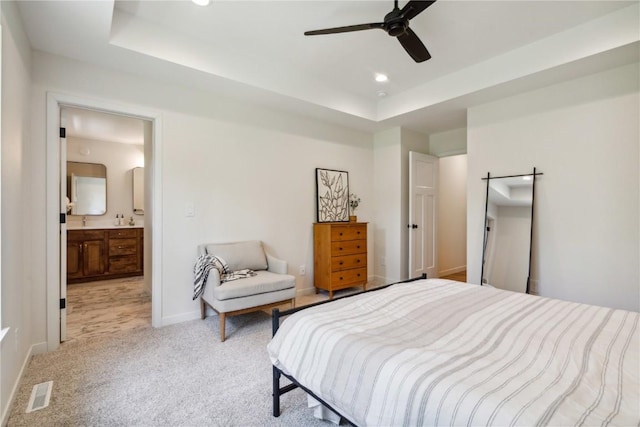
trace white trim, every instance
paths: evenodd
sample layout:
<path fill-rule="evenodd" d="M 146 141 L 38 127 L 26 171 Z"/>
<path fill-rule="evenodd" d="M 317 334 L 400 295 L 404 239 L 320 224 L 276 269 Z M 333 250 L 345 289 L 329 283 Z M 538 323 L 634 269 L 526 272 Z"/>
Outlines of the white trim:
<path fill-rule="evenodd" d="M 133 105 L 116 103 L 105 100 L 99 100 L 52 92 L 47 92 L 46 131 L 47 144 L 46 149 L 46 239 L 47 339 L 47 350 L 52 351 L 60 346 L 60 322 L 59 317 L 60 279 L 58 274 L 60 259 L 58 240 L 59 236 L 59 203 L 58 199 L 59 171 L 58 145 L 60 121 L 60 106 L 67 106 L 92 109 L 101 111 L 127 115 L 152 121 L 153 129 L 151 165 L 153 169 L 152 212 L 152 225 L 150 225 L 152 244 L 152 326 L 157 327 L 162 326 L 162 281 L 160 260 L 162 253 L 162 145 L 161 141 L 162 117 L 160 112 L 143 109 Z"/>
<path fill-rule="evenodd" d="M 461 149 L 457 149 L 443 152 L 435 154 L 431 154 L 439 158 L 467 154 L 467 149 L 465 148 L 459 148 Z"/>
<path fill-rule="evenodd" d="M 171 316 L 166 317 L 162 319 L 162 326 L 166 326 L 170 325 L 198 319 L 201 319 L 201 312 L 199 308 L 197 311 L 193 311 Z"/>
<path fill-rule="evenodd" d="M 8 424 L 8 420 L 16 397 L 20 386 L 21 385 L 29 363 L 33 354 L 33 346 L 31 346 L 25 357 L 23 362 L 19 373 L 16 380 L 13 385 L 12 389 L 7 400 L 7 404 L 4 412 L 2 415 L 1 423 L 0 425 L 5 426 Z"/>

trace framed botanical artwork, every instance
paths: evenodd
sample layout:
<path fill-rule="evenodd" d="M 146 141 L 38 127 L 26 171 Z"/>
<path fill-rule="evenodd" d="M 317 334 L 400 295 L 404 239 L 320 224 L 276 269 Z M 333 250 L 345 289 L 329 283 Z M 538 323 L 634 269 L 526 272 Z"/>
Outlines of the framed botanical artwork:
<path fill-rule="evenodd" d="M 349 195 L 348 172 L 335 170 L 316 168 L 316 187 L 317 209 L 317 222 L 349 222 Z"/>

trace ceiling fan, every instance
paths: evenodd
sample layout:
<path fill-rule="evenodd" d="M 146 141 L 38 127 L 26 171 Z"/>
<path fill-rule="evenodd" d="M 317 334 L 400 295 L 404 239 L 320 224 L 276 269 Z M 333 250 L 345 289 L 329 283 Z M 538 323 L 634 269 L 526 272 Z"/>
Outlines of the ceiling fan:
<path fill-rule="evenodd" d="M 306 31 L 303 35 L 320 35 L 349 32 L 373 29 L 383 29 L 391 36 L 396 37 L 400 43 L 410 56 L 418 63 L 428 60 L 431 56 L 426 48 L 419 38 L 409 27 L 409 21 L 434 3 L 436 1 L 425 1 L 411 0 L 400 10 L 398 6 L 398 0 L 394 0 L 394 9 L 385 16 L 383 22 L 355 25 L 310 31 Z"/>

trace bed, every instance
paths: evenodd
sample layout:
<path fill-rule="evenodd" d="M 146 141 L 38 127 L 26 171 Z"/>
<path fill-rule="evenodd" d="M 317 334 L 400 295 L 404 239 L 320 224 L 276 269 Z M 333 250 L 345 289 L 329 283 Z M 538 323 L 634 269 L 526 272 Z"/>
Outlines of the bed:
<path fill-rule="evenodd" d="M 267 346 L 274 373 L 274 415 L 278 417 L 280 395 L 298 386 L 356 426 L 430 425 L 554 425 L 605 425 L 640 426 L 640 351 L 639 314 L 635 313 L 505 291 L 441 279 L 422 279 L 392 286 L 296 311 L 281 321 L 274 315 L 274 336 Z M 285 387 L 279 386 L 280 374 L 293 382 Z"/>

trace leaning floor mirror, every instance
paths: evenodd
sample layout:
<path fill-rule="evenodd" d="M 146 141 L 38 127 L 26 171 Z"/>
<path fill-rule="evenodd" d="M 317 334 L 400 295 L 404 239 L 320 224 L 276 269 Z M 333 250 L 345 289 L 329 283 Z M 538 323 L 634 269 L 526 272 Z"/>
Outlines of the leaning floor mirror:
<path fill-rule="evenodd" d="M 530 293 L 531 259 L 533 231 L 533 223 L 535 184 L 536 176 L 543 175 L 534 168 L 532 173 L 518 175 L 500 176 L 492 176 L 488 173 L 486 179 L 486 196 L 481 285 L 518 292 Z"/>

